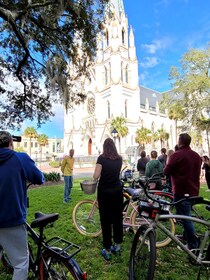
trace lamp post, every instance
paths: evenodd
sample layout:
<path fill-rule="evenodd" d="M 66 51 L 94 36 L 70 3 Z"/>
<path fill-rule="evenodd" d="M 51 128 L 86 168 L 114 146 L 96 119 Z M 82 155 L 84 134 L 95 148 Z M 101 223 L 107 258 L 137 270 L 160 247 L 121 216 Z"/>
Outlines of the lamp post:
<path fill-rule="evenodd" d="M 118 135 L 118 131 L 114 128 L 111 133 L 113 138 L 114 138 L 114 142 L 116 145 L 116 139 Z"/>

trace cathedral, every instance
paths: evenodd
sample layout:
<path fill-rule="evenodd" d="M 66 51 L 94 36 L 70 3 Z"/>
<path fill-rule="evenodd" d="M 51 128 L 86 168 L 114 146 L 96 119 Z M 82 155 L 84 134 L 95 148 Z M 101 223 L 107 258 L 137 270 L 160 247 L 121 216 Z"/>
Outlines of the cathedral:
<path fill-rule="evenodd" d="M 104 32 L 98 38 L 98 45 L 97 54 L 93 68 L 90 70 L 91 80 L 85 83 L 85 90 L 87 97 L 84 103 L 76 106 L 70 109 L 64 113 L 64 152 L 68 153 L 69 149 L 74 148 L 76 156 L 85 156 L 98 155 L 102 149 L 103 142 L 108 137 L 113 137 L 111 132 L 111 121 L 117 117 L 122 117 L 126 119 L 126 126 L 128 129 L 128 135 L 120 139 L 120 145 L 117 137 L 116 144 L 119 152 L 119 144 L 121 154 L 125 155 L 129 153 L 137 153 L 138 145 L 135 141 L 136 133 L 137 129 L 144 127 L 150 129 L 153 133 L 159 129 L 163 129 L 168 132 L 170 136 L 165 146 L 167 148 L 173 148 L 176 143 L 176 139 L 174 122 L 168 118 L 166 112 L 161 111 L 159 105 L 161 98 L 161 93 L 139 85 L 138 60 L 136 52 L 134 33 L 131 26 L 129 26 L 124 7 L 123 0 L 111 0 L 111 6 L 114 16 L 105 20 L 104 27 Z M 150 144 L 146 149 L 148 154 L 153 148 L 160 152 L 160 143 L 156 142 L 155 146 Z"/>

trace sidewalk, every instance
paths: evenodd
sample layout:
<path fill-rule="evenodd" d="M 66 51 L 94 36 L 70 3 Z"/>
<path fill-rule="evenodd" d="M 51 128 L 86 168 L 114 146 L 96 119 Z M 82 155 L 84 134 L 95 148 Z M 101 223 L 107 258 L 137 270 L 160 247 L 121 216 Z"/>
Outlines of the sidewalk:
<path fill-rule="evenodd" d="M 76 178 L 88 177 L 92 177 L 93 176 L 94 168 L 96 167 L 75 167 L 73 172 L 73 176 Z M 60 167 L 56 168 L 54 168 L 43 162 L 41 166 L 37 165 L 38 168 L 43 172 L 48 173 L 53 172 L 60 173 L 61 175 L 61 171 Z"/>

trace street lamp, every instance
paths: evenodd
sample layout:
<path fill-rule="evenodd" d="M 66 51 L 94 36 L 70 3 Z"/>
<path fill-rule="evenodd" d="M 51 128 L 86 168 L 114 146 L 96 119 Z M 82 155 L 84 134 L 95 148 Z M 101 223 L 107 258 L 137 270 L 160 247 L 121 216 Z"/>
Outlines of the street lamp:
<path fill-rule="evenodd" d="M 114 138 L 114 142 L 116 145 L 116 139 L 118 135 L 118 131 L 114 128 L 111 133 L 113 138 Z"/>

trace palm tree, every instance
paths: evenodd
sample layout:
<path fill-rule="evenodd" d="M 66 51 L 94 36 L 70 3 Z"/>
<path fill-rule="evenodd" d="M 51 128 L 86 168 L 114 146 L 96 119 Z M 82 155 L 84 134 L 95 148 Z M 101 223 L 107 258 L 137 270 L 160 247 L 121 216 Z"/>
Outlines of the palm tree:
<path fill-rule="evenodd" d="M 40 147 L 40 160 L 42 160 L 42 148 L 48 144 L 48 136 L 44 134 L 42 134 L 38 136 L 37 141 Z"/>
<path fill-rule="evenodd" d="M 25 130 L 23 135 L 27 138 L 29 138 L 29 154 L 31 157 L 31 139 L 36 139 L 38 137 L 37 130 L 36 132 L 35 128 L 31 127 L 27 127 Z"/>
<path fill-rule="evenodd" d="M 151 143 L 152 138 L 152 134 L 151 130 L 144 127 L 143 127 L 139 129 L 137 129 L 136 133 L 135 142 L 139 144 L 139 146 L 142 146 L 144 150 L 145 148 L 145 144 L 150 143 Z"/>
<path fill-rule="evenodd" d="M 118 133 L 117 138 L 119 142 L 119 154 L 121 151 L 121 138 L 126 137 L 128 134 L 128 127 L 126 125 L 126 118 L 122 117 L 117 117 L 112 119 L 110 129 L 110 133 L 114 130 L 112 129 L 116 129 Z"/>
<path fill-rule="evenodd" d="M 169 137 L 169 133 L 167 132 L 166 131 L 166 130 L 162 128 L 157 130 L 158 135 L 158 139 L 159 139 L 161 144 L 161 148 L 163 148 L 163 143 L 164 141 L 168 141 Z"/>

